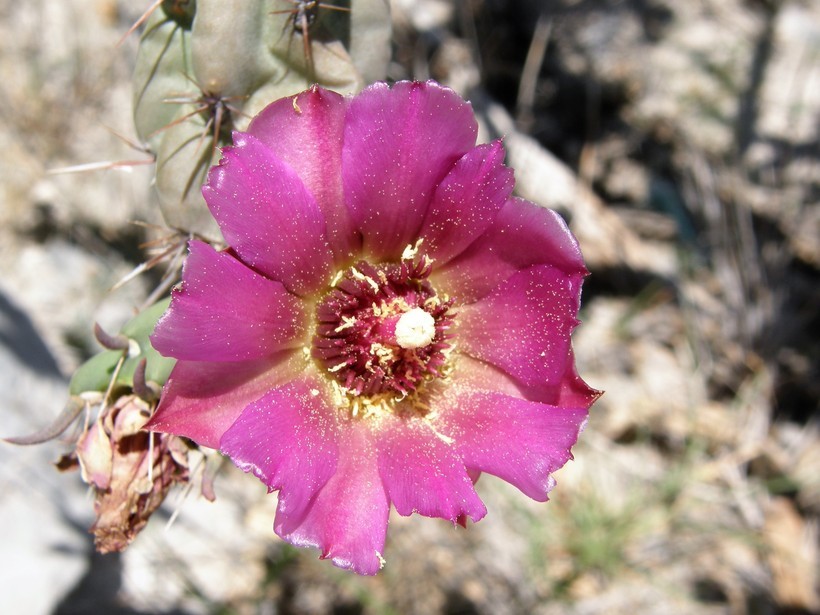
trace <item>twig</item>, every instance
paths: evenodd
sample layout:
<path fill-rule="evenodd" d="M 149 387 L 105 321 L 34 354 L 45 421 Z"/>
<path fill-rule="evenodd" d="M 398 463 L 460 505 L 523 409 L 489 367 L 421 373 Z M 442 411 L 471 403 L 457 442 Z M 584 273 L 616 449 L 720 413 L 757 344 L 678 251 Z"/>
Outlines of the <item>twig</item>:
<path fill-rule="evenodd" d="M 521 132 L 530 132 L 534 119 L 533 109 L 535 100 L 538 79 L 546 53 L 552 29 L 552 20 L 547 17 L 546 13 L 542 12 L 538 19 L 522 71 L 517 97 L 516 110 L 516 123 Z"/>

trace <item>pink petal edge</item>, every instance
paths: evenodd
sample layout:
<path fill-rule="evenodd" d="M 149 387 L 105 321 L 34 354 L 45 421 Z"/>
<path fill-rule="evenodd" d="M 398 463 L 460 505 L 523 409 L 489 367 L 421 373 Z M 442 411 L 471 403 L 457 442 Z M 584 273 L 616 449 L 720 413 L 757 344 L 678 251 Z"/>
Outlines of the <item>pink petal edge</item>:
<path fill-rule="evenodd" d="M 274 388 L 246 407 L 220 440 L 219 447 L 243 471 L 252 473 L 272 490 L 280 490 L 277 511 L 277 524 L 298 524 L 304 519 L 312 502 L 336 473 L 340 437 L 337 411 L 326 399 L 326 384 L 311 370 L 282 386 Z"/>
<path fill-rule="evenodd" d="M 163 390 L 159 406 L 147 425 L 146 429 L 188 437 L 198 444 L 212 448 L 218 448 L 220 439 L 247 406 L 264 396 L 267 392 L 290 381 L 304 370 L 304 360 L 300 350 L 288 350 L 271 357 L 227 364 L 189 361 L 180 361 L 175 365 Z"/>
<path fill-rule="evenodd" d="M 553 266 L 569 275 L 585 276 L 587 272 L 578 243 L 565 222 L 558 213 L 519 198 L 510 198 L 488 229 L 458 256 L 435 271 L 436 281 L 463 304 L 471 303 L 484 296 L 497 287 L 516 272 L 534 265 L 545 264 Z"/>
<path fill-rule="evenodd" d="M 151 337 L 151 342 L 155 349 L 163 355 L 182 360 L 221 362 L 247 360 L 270 356 L 281 350 L 298 346 L 305 331 L 306 316 L 301 302 L 278 282 L 270 280 L 254 272 L 227 252 L 218 252 L 206 243 L 194 240 L 189 243 L 190 253 L 183 269 L 181 285 L 174 290 L 170 307 L 159 320 Z"/>
<path fill-rule="evenodd" d="M 430 517 L 439 517 L 455 523 L 461 516 L 468 516 L 475 522 L 484 517 L 487 511 L 485 506 L 476 493 L 471 479 L 447 437 L 435 431 L 429 422 L 423 420 L 385 417 L 378 426 L 377 439 L 379 471 L 389 499 L 400 515 L 406 516 L 415 513 Z"/>
<path fill-rule="evenodd" d="M 342 151 L 345 113 L 350 100 L 330 90 L 314 86 L 302 93 L 276 101 L 265 108 L 250 123 L 247 132 L 260 140 L 281 160 L 295 170 L 321 209 L 327 221 L 328 240 L 333 251 L 337 265 L 345 263 L 360 250 L 361 239 L 354 227 L 344 201 L 342 178 Z"/>
<path fill-rule="evenodd" d="M 212 168 L 202 189 L 203 195 L 227 242 L 245 263 L 274 280 L 280 281 L 291 291 L 302 296 L 316 290 L 326 282 L 331 270 L 331 253 L 327 242 L 325 217 L 312 195 L 294 169 L 275 156 L 273 152 L 255 137 L 246 133 L 234 132 L 234 147 L 225 147 L 218 166 Z"/>
<path fill-rule="evenodd" d="M 478 390 L 461 390 L 446 401 L 437 419 L 438 428 L 454 440 L 454 446 L 469 469 L 494 475 L 510 483 L 536 501 L 546 501 L 555 481 L 550 475 L 572 458 L 570 450 L 587 421 L 587 407 L 555 406 L 508 396 L 501 393 Z"/>
<path fill-rule="evenodd" d="M 365 254 L 376 260 L 397 259 L 407 245 L 414 243 L 435 189 L 457 160 L 474 147 L 477 133 L 477 125 L 470 105 L 450 89 L 431 81 L 425 83 L 404 81 L 390 87 L 384 83 L 377 83 L 365 89 L 350 101 L 346 117 L 342 164 L 345 194 L 353 220 L 363 234 Z"/>
<path fill-rule="evenodd" d="M 514 185 L 513 170 L 503 165 L 505 153 L 502 143 L 498 141 L 478 146 L 457 161 L 450 172 L 437 187 L 419 235 L 424 239 L 424 252 L 434 260 L 437 266 L 447 262 L 460 253 L 489 227 L 509 197 Z"/>
<path fill-rule="evenodd" d="M 551 265 L 538 265 L 514 274 L 489 294 L 473 304 L 461 307 L 458 317 L 459 348 L 461 352 L 490 363 L 502 369 L 528 387 L 554 387 L 560 383 L 566 370 L 571 332 L 578 323 L 577 316 L 580 300 L 581 274 L 570 276 Z"/>
<path fill-rule="evenodd" d="M 302 519 L 295 523 L 291 520 L 277 517 L 274 529 L 278 535 L 295 546 L 320 548 L 322 559 L 331 559 L 334 565 L 366 575 L 375 575 L 384 565 L 383 554 L 389 514 L 389 503 L 378 472 L 376 455 L 367 426 L 358 421 L 351 421 L 340 428 L 339 453 L 335 474 L 317 495 Z"/>

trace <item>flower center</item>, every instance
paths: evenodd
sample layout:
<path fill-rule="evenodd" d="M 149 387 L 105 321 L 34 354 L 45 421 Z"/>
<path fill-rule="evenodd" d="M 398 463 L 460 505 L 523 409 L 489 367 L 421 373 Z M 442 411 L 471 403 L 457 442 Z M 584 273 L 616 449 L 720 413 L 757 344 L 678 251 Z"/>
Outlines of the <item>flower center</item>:
<path fill-rule="evenodd" d="M 395 335 L 396 341 L 401 348 L 408 349 L 413 349 L 425 347 L 432 342 L 436 333 L 436 322 L 434 317 L 430 313 L 419 307 L 414 307 L 400 316 L 395 326 Z"/>
<path fill-rule="evenodd" d="M 399 263 L 373 265 L 363 261 L 338 274 L 332 288 L 318 304 L 316 312 L 318 324 L 310 353 L 340 386 L 346 395 L 372 397 L 388 394 L 404 397 L 415 392 L 426 382 L 442 375 L 441 368 L 445 365 L 453 317 L 449 312 L 452 301 L 438 296 L 427 278 L 431 271 L 431 262 L 425 257 L 415 261 L 416 250 L 406 250 Z"/>

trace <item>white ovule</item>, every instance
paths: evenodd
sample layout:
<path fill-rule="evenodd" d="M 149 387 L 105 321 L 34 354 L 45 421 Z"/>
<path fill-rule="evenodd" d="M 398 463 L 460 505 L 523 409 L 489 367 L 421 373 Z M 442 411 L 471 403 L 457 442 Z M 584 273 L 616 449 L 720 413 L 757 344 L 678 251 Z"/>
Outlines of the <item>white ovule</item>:
<path fill-rule="evenodd" d="M 435 320 L 432 315 L 420 308 L 416 307 L 404 313 L 399 318 L 395 327 L 395 335 L 397 344 L 404 349 L 414 349 L 423 347 L 431 343 L 436 334 L 435 324 Z"/>

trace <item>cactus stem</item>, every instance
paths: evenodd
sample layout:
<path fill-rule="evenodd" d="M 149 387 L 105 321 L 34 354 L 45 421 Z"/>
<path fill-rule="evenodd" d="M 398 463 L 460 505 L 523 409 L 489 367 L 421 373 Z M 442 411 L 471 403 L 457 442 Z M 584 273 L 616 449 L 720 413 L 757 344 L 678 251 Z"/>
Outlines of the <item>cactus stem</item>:
<path fill-rule="evenodd" d="M 239 115 L 249 117 L 229 102 L 246 98 L 242 96 L 224 97 L 216 93 L 205 91 L 191 77 L 186 77 L 200 89 L 201 94 L 198 98 L 184 97 L 167 98 L 162 101 L 168 104 L 192 104 L 196 106 L 191 112 L 187 113 L 153 132 L 149 136 L 149 138 L 170 128 L 186 121 L 197 115 L 205 114 L 207 118 L 200 141 L 202 141 L 213 126 L 212 156 L 219 144 L 220 136 L 223 128 L 232 124 L 232 115 Z"/>
<path fill-rule="evenodd" d="M 321 2 L 317 0 L 285 0 L 294 6 L 290 9 L 272 11 L 271 14 L 292 14 L 292 22 L 290 36 L 290 42 L 296 32 L 302 36 L 304 54 L 307 65 L 308 77 L 310 81 L 316 80 L 316 74 L 310 38 L 310 29 L 318 17 L 319 9 L 325 9 L 350 12 L 349 8 Z M 287 25 L 287 21 L 283 28 L 282 35 Z"/>

